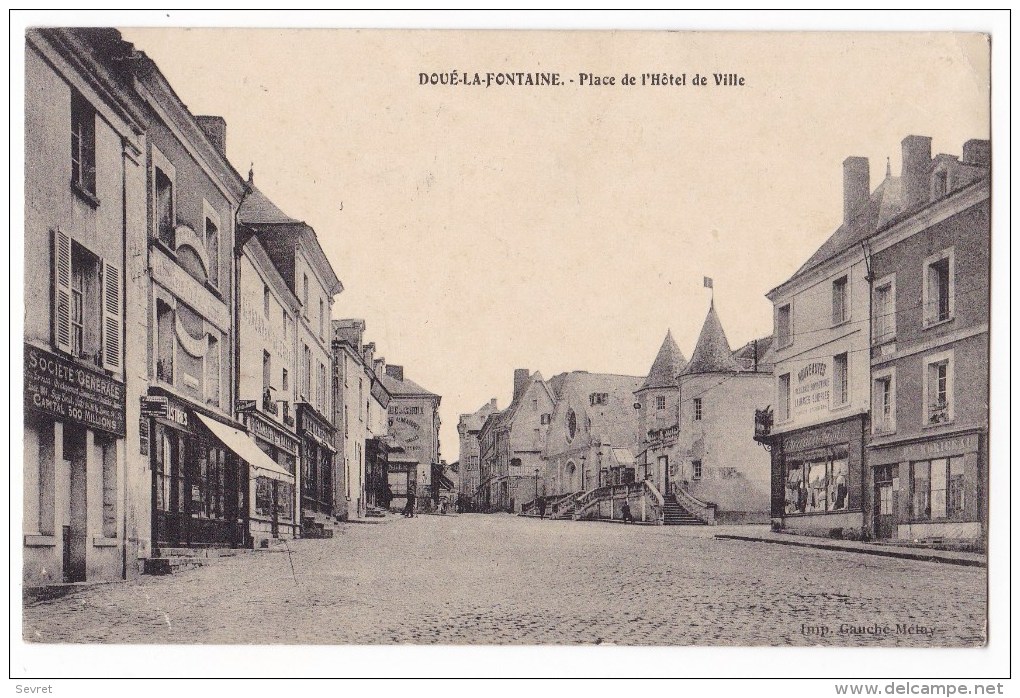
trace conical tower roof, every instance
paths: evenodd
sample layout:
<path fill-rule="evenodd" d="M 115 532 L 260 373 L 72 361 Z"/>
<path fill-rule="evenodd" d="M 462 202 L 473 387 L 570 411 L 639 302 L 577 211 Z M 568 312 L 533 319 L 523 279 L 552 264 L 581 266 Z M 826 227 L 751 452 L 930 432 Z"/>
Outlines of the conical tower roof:
<path fill-rule="evenodd" d="M 700 373 L 723 372 L 733 372 L 742 370 L 733 357 L 731 349 L 713 304 L 709 310 L 690 361 L 682 372 L 685 375 Z"/>
<path fill-rule="evenodd" d="M 640 390 L 677 387 L 677 377 L 684 368 L 687 362 L 669 330 L 651 367 L 648 376 Z"/>

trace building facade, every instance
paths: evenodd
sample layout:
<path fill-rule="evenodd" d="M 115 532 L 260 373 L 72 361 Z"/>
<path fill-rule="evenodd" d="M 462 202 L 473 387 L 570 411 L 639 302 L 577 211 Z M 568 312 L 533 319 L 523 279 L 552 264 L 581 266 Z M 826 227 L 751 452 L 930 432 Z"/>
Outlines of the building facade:
<path fill-rule="evenodd" d="M 276 471 L 260 471 L 254 473 L 249 484 L 249 532 L 255 547 L 261 547 L 273 539 L 298 537 L 300 530 L 296 481 L 300 452 L 300 441 L 296 432 L 295 399 L 295 377 L 297 373 L 295 319 L 300 311 L 299 302 L 252 231 L 244 227 L 239 232 L 240 250 L 238 295 L 238 360 L 237 416 L 261 449 L 289 475 Z"/>
<path fill-rule="evenodd" d="M 337 499 L 341 518 L 362 518 L 370 508 L 387 508 L 387 458 L 390 448 L 387 436 L 387 413 L 390 397 L 376 371 L 385 365 L 384 359 L 374 357 L 375 343 L 363 343 L 365 322 L 359 319 L 333 320 L 333 344 L 335 379 L 334 402 L 334 421 L 337 426 L 339 480 Z"/>
<path fill-rule="evenodd" d="M 129 394 L 144 385 L 145 346 L 126 345 L 146 319 L 135 304 L 129 316 L 125 300 L 135 289 L 125 268 L 145 239 L 145 118 L 122 60 L 133 52 L 113 30 L 29 29 L 26 36 L 25 153 L 25 295 L 29 303 L 25 318 L 23 579 L 26 586 L 65 582 L 120 579 L 135 574 L 139 547 L 147 554 L 146 527 L 141 531 L 127 515 L 133 492 L 149 490 L 131 479 L 142 477 L 145 471 L 132 466 L 140 444 L 138 399 L 129 408 Z"/>
<path fill-rule="evenodd" d="M 539 372 L 530 373 L 529 369 L 515 369 L 514 374 L 514 389 L 512 401 L 506 410 L 491 414 L 483 425 L 486 447 L 481 454 L 480 486 L 486 490 L 484 497 L 489 510 L 520 511 L 524 504 L 535 499 L 542 491 L 544 464 L 542 458 L 546 435 L 550 426 L 555 399 L 549 387 Z"/>
<path fill-rule="evenodd" d="M 634 455 L 638 450 L 638 410 L 634 410 L 634 395 L 644 383 L 646 377 L 637 377 L 574 371 L 554 376 L 549 382 L 550 389 L 556 397 L 543 453 L 545 491 L 548 495 L 579 493 L 617 482 L 629 482 L 637 478 Z"/>
<path fill-rule="evenodd" d="M 471 511 L 475 509 L 477 502 L 477 496 L 480 485 L 480 454 L 479 433 L 486 418 L 491 414 L 498 411 L 496 398 L 492 399 L 473 413 L 460 415 L 458 423 L 459 447 L 459 461 L 458 466 L 460 475 L 459 504 L 461 509 Z"/>
<path fill-rule="evenodd" d="M 238 220 L 251 230 L 298 301 L 299 311 L 293 322 L 296 340 L 295 409 L 296 428 L 300 446 L 299 491 L 299 520 L 304 535 L 316 535 L 332 523 L 335 511 L 335 481 L 336 431 L 333 422 L 331 315 L 334 298 L 344 289 L 321 247 L 312 226 L 287 215 L 256 187 L 250 174 L 247 194 L 238 211 Z"/>
<path fill-rule="evenodd" d="M 404 375 L 403 365 L 386 365 L 380 379 L 390 398 L 387 423 L 388 435 L 399 452 L 389 458 L 388 484 L 391 494 L 390 508 L 404 508 L 408 492 L 414 492 L 418 510 L 436 506 L 439 496 L 438 481 L 441 474 L 439 433 L 440 425 L 439 409 L 441 398 Z"/>
<path fill-rule="evenodd" d="M 844 204 L 843 223 L 791 278 L 766 295 L 774 304 L 775 391 L 769 414 L 763 414 L 756 431 L 760 436 L 767 431 L 772 460 L 772 517 L 775 527 L 815 534 L 860 537 L 865 536 L 865 512 L 871 504 L 866 481 L 865 449 L 870 436 L 870 294 L 864 242 L 882 226 L 905 209 L 904 183 L 889 172 L 873 193 L 870 188 L 870 172 L 867 158 L 849 157 L 843 163 Z M 905 163 L 917 154 L 905 151 Z"/>
<path fill-rule="evenodd" d="M 660 492 L 668 492 L 670 488 L 670 467 L 675 468 L 677 440 L 679 433 L 679 401 L 680 395 L 678 377 L 688 362 L 668 330 L 666 335 L 646 378 L 639 389 L 634 393 L 638 427 L 636 459 L 639 479 L 650 479 Z"/>
<path fill-rule="evenodd" d="M 904 142 L 905 153 L 919 151 L 902 174 L 909 194 L 907 215 L 889 224 L 869 241 L 872 298 L 871 367 L 872 416 L 866 487 L 871 495 L 865 526 L 873 538 L 915 541 L 946 540 L 983 544 L 987 534 L 989 354 L 990 220 L 989 141 L 973 140 L 963 144 L 962 159 L 946 155 L 931 157 L 930 139 L 910 135 Z"/>
<path fill-rule="evenodd" d="M 236 394 L 236 303 L 235 212 L 246 191 L 244 182 L 225 157 L 225 126 L 220 118 L 199 119 L 190 113 L 154 63 L 141 53 L 135 60 L 136 87 L 148 116 L 147 160 L 148 180 L 148 242 L 144 257 L 148 262 L 148 330 L 132 328 L 134 336 L 148 335 L 148 392 L 142 399 L 142 412 L 149 424 L 139 455 L 148 459 L 152 488 L 150 519 L 152 543 L 157 552 L 182 547 L 250 545 L 247 523 L 251 466 L 264 465 L 276 470 L 234 417 Z"/>
<path fill-rule="evenodd" d="M 691 358 L 678 376 L 679 425 L 675 458 L 663 480 L 668 480 L 667 494 L 679 488 L 701 503 L 714 509 L 713 522 L 718 523 L 765 523 L 769 522 L 771 469 L 769 453 L 753 441 L 753 420 L 756 408 L 771 397 L 773 386 L 769 354 L 770 338 L 757 340 L 735 352 L 731 349 L 713 304 L 709 310 Z"/>

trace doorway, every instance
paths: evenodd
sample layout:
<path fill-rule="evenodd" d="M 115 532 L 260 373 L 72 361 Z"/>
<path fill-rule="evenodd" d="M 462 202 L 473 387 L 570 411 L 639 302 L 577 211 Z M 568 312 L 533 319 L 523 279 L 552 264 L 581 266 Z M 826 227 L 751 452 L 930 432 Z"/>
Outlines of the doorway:
<path fill-rule="evenodd" d="M 69 478 L 69 515 L 68 524 L 63 531 L 63 552 L 64 570 L 63 577 L 65 582 L 82 582 L 86 580 L 87 530 L 88 517 L 86 429 L 79 425 L 65 424 L 63 430 L 63 452 Z"/>
<path fill-rule="evenodd" d="M 875 538 L 879 540 L 887 540 L 894 537 L 896 501 L 896 493 L 893 487 L 894 471 L 895 466 L 882 466 L 875 469 L 875 514 L 874 518 Z"/>

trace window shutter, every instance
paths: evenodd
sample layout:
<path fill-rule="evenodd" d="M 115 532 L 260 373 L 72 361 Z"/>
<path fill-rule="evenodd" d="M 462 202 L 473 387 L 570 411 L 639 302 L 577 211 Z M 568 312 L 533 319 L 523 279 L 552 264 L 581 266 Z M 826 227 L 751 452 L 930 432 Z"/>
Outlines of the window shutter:
<path fill-rule="evenodd" d="M 54 341 L 57 349 L 69 353 L 71 349 L 71 309 L 72 249 L 71 237 L 59 229 L 53 231 L 54 239 L 53 261 L 54 277 L 54 290 L 53 327 Z"/>
<path fill-rule="evenodd" d="M 103 324 L 102 328 L 103 346 L 103 368 L 115 371 L 121 369 L 121 325 L 120 280 L 121 276 L 119 268 L 103 259 Z"/>

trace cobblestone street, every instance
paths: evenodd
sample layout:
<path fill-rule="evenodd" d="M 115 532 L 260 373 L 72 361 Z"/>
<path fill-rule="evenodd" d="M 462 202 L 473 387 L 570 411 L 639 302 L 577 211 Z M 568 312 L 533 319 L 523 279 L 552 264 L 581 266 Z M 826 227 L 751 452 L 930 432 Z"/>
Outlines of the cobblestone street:
<path fill-rule="evenodd" d="M 293 541 L 286 547 L 218 559 L 203 567 L 171 576 L 89 587 L 58 599 L 30 604 L 24 610 L 24 637 L 29 642 L 377 644 L 381 643 L 616 644 L 685 645 L 793 645 L 972 646 L 984 643 L 985 569 L 713 538 L 713 534 L 741 527 L 649 527 L 518 518 L 507 515 L 462 515 L 391 519 L 375 525 L 345 525 L 334 539 Z M 934 629 L 921 635 L 904 631 L 919 628 Z"/>

